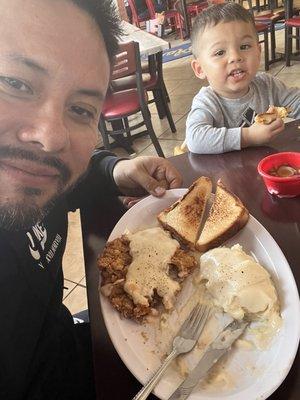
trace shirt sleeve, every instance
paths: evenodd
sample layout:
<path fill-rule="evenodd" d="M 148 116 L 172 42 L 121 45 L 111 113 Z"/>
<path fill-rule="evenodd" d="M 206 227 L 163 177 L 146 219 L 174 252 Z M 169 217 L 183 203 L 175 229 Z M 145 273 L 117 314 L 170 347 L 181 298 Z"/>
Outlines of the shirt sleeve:
<path fill-rule="evenodd" d="M 241 150 L 241 128 L 237 127 L 238 128 L 215 127 L 215 120 L 213 115 L 220 115 L 221 111 L 216 104 L 210 103 L 199 98 L 199 94 L 194 98 L 191 110 L 188 116 L 186 124 L 186 141 L 189 151 L 200 154 L 218 154 L 235 150 Z"/>
<path fill-rule="evenodd" d="M 87 171 L 85 175 L 68 196 L 67 201 L 69 210 L 72 211 L 91 202 L 107 199 L 112 196 L 117 196 L 121 194 L 113 178 L 113 169 L 117 162 L 121 160 L 112 153 L 107 151 L 100 150 L 96 150 L 92 157 Z"/>

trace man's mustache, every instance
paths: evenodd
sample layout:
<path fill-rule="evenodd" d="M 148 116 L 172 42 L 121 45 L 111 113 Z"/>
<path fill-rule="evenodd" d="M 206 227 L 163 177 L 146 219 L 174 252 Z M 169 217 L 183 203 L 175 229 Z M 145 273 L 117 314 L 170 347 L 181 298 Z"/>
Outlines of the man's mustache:
<path fill-rule="evenodd" d="M 44 166 L 49 166 L 56 169 L 59 173 L 61 180 L 64 184 L 70 180 L 71 174 L 70 170 L 62 161 L 55 157 L 50 156 L 42 157 L 33 152 L 19 148 L 14 147 L 10 146 L 2 146 L 0 149 L 0 160 L 5 158 L 26 160 L 31 161 Z"/>

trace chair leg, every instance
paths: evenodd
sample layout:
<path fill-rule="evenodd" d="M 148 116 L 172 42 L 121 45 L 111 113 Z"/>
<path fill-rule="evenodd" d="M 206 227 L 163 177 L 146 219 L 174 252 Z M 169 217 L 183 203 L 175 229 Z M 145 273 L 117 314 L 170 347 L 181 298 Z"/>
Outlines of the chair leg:
<path fill-rule="evenodd" d="M 126 134 L 129 142 L 131 145 L 133 141 L 132 140 L 131 132 L 130 131 L 130 127 L 128 122 L 128 118 L 126 117 L 122 120 L 124 121 L 124 125 L 126 130 Z"/>
<path fill-rule="evenodd" d="M 268 30 L 267 28 L 264 32 L 264 42 L 265 58 L 265 70 L 268 71 L 269 69 L 269 53 L 268 36 Z"/>
<path fill-rule="evenodd" d="M 165 112 L 166 115 L 172 132 L 174 133 L 176 132 L 176 128 L 173 120 L 172 115 L 170 111 L 166 96 L 164 90 L 163 86 L 161 89 L 161 96 Z"/>
<path fill-rule="evenodd" d="M 291 55 L 292 47 L 292 39 L 290 36 L 291 32 L 291 28 L 287 26 L 285 28 L 285 46 L 286 62 L 286 66 L 290 66 Z"/>
<path fill-rule="evenodd" d="M 163 119 L 165 116 L 165 111 L 163 102 L 161 97 L 161 93 L 157 89 L 153 89 L 155 90 L 152 90 L 153 95 L 156 106 L 158 113 L 160 119 Z"/>
<path fill-rule="evenodd" d="M 300 29 L 298 28 L 296 28 L 296 37 L 297 35 L 296 42 L 296 48 L 297 52 L 299 51 L 300 47 Z"/>
<path fill-rule="evenodd" d="M 111 147 L 108 136 L 108 133 L 106 128 L 106 124 L 102 116 L 100 116 L 99 125 L 98 123 L 98 128 L 101 134 L 104 146 L 106 150 L 109 150 Z"/>
<path fill-rule="evenodd" d="M 271 45 L 271 60 L 275 60 L 276 56 L 276 43 L 275 30 L 275 26 L 274 22 L 271 22 L 270 27 Z"/>
<path fill-rule="evenodd" d="M 128 154 L 132 155 L 136 153 L 134 149 L 132 148 L 127 139 L 123 135 L 115 134 L 117 135 L 112 135 L 113 138 L 116 144 L 117 144 L 121 147 L 122 147 L 126 150 Z"/>
<path fill-rule="evenodd" d="M 169 95 L 167 91 L 167 88 L 166 88 L 164 80 L 162 80 L 162 85 L 165 95 L 167 102 L 170 103 L 170 99 Z"/>
<path fill-rule="evenodd" d="M 154 131 L 153 126 L 151 120 L 151 115 L 148 109 L 145 110 L 141 109 L 142 115 L 144 119 L 145 124 L 149 135 L 154 146 L 159 157 L 165 157 L 163 152 L 156 135 Z"/>
<path fill-rule="evenodd" d="M 184 40 L 183 29 L 183 24 L 181 20 L 180 14 L 177 14 L 175 18 L 175 23 L 177 28 L 178 27 L 180 32 L 180 36 L 181 40 Z"/>
<path fill-rule="evenodd" d="M 109 150 L 113 147 L 111 143 L 110 145 L 109 139 L 109 135 L 113 138 L 114 142 L 113 144 L 118 144 L 119 146 L 124 148 L 130 155 L 135 154 L 135 150 L 131 147 L 129 140 L 121 134 L 113 134 L 113 132 L 109 132 L 106 128 L 106 123 L 103 117 L 100 117 L 99 123 L 98 127 L 102 136 L 103 142 L 105 149 Z M 122 128 L 123 128 L 123 124 L 121 120 L 113 120 L 108 122 L 112 125 L 112 129 L 118 130 Z M 126 124 L 125 120 L 124 123 Z"/>

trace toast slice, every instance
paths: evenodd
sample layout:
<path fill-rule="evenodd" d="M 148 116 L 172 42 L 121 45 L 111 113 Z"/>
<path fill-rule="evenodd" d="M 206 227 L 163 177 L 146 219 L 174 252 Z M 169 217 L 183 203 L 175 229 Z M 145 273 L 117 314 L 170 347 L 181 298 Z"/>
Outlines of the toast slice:
<path fill-rule="evenodd" d="M 276 120 L 278 117 L 282 119 L 286 118 L 290 111 L 291 110 L 285 107 L 278 107 L 272 106 L 274 107 L 270 107 L 270 111 L 256 115 L 255 120 L 256 123 L 265 124 L 269 124 Z"/>
<path fill-rule="evenodd" d="M 238 197 L 225 188 L 220 179 L 217 183 L 216 193 L 213 204 L 210 210 L 209 214 L 199 238 L 196 244 L 196 249 L 202 252 L 204 252 L 212 248 L 220 245 L 240 230 L 247 222 L 249 217 L 249 213 Z"/>
<path fill-rule="evenodd" d="M 179 240 L 182 243 L 188 246 L 189 248 L 194 249 L 199 234 L 199 230 L 207 202 L 210 197 L 212 187 L 212 183 L 210 179 L 206 177 L 201 177 L 193 183 L 186 194 L 172 205 L 160 213 L 157 218 L 163 228 L 171 232 L 173 236 Z"/>

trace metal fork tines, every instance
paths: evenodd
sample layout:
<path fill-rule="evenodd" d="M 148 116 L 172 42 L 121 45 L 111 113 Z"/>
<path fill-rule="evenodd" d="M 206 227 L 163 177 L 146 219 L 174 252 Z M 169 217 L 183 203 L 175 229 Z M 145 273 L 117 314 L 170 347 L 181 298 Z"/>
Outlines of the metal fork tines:
<path fill-rule="evenodd" d="M 211 310 L 209 306 L 198 303 L 193 309 L 187 318 L 182 325 L 176 336 L 173 341 L 173 346 L 172 350 L 164 361 L 161 366 L 150 380 L 138 393 L 132 400 L 145 400 L 151 392 L 158 382 L 165 371 L 168 367 L 172 360 L 180 354 L 186 353 L 192 350 L 197 342 L 201 333 L 210 314 Z"/>

